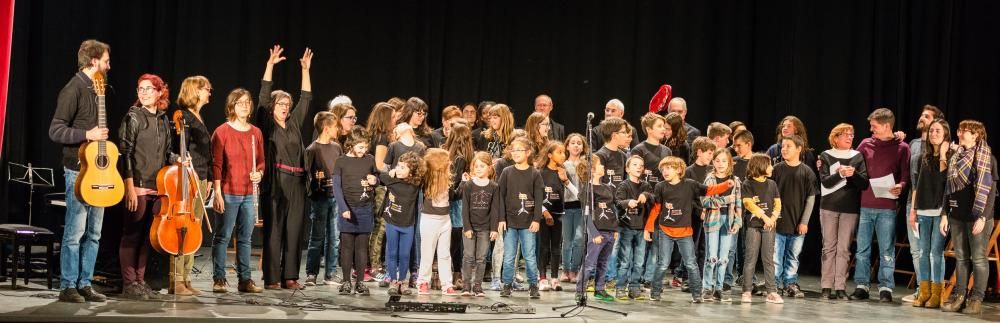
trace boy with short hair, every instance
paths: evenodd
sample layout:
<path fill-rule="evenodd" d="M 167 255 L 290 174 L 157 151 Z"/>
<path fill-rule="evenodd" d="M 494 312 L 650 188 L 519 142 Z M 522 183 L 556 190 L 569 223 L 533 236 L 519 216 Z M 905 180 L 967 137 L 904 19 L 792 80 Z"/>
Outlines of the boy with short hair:
<path fill-rule="evenodd" d="M 800 298 L 805 296 L 797 282 L 798 259 L 808 228 L 809 222 L 815 203 L 817 180 L 811 169 L 803 164 L 800 158 L 804 145 L 802 138 L 797 135 L 793 135 L 782 138 L 781 154 L 783 161 L 774 166 L 773 177 L 778 187 L 782 202 L 781 215 L 776 224 L 776 235 L 774 260 L 776 288 L 781 289 L 784 284 L 784 295 Z"/>

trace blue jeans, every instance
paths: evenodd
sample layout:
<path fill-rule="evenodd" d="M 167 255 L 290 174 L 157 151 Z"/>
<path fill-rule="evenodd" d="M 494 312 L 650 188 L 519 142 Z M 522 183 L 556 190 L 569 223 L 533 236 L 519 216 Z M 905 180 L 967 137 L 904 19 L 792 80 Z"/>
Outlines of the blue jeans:
<path fill-rule="evenodd" d="M 775 249 L 774 258 L 776 287 L 781 288 L 793 284 L 797 284 L 799 261 L 799 255 L 802 249 L 805 235 L 776 233 Z"/>
<path fill-rule="evenodd" d="M 61 271 L 60 284 L 60 289 L 73 288 L 83 288 L 91 285 L 96 259 L 98 252 L 104 213 L 104 208 L 89 206 L 78 200 L 75 194 L 75 183 L 79 173 L 64 167 L 66 212 L 64 229 L 60 252 L 60 267 Z"/>
<path fill-rule="evenodd" d="M 581 224 L 582 220 L 582 209 L 578 208 L 567 208 L 564 215 L 560 219 L 562 222 L 562 263 L 564 271 L 570 272 L 574 272 L 580 268 L 582 260 L 586 251 L 586 245 L 584 239 L 583 228 Z"/>
<path fill-rule="evenodd" d="M 918 281 L 930 281 L 933 283 L 941 283 L 944 279 L 945 263 L 944 261 L 943 250 L 947 237 L 941 235 L 939 228 L 941 220 L 941 216 L 919 216 L 918 214 L 917 219 L 919 230 L 919 238 L 917 238 L 917 244 L 921 253 L 913 259 L 915 266 L 919 266 L 922 270 L 917 272 Z M 913 231 L 908 226 L 907 231 Z"/>
<path fill-rule="evenodd" d="M 621 250 L 619 251 L 620 259 L 616 289 L 622 289 L 626 287 L 633 288 L 639 288 L 645 262 L 646 242 L 643 238 L 643 230 L 639 229 L 621 228 L 618 245 Z"/>
<path fill-rule="evenodd" d="M 385 222 L 386 232 L 385 261 L 387 274 L 390 280 L 397 281 L 407 281 L 408 277 L 406 275 L 410 267 L 410 260 L 411 248 L 413 247 L 415 226 L 401 227 Z"/>
<path fill-rule="evenodd" d="M 513 284 L 515 273 L 517 267 L 515 262 L 517 254 L 518 246 L 520 245 L 521 254 L 525 260 L 528 282 L 532 285 L 537 285 L 539 280 L 539 275 L 536 256 L 537 246 L 537 233 L 533 233 L 526 229 L 518 229 L 508 228 L 504 235 L 504 252 L 502 274 L 502 282 L 506 284 Z"/>
<path fill-rule="evenodd" d="M 310 233 L 310 238 L 307 249 L 306 271 L 307 275 L 319 275 L 320 258 L 325 258 L 326 262 L 324 274 L 326 279 L 333 279 L 336 267 L 339 259 L 338 256 L 340 241 L 340 237 L 337 222 L 337 203 L 335 198 L 329 198 L 316 201 L 312 201 L 312 211 L 310 215 L 311 222 Z"/>
<path fill-rule="evenodd" d="M 658 269 L 657 262 L 659 253 L 658 250 L 658 234 L 654 233 L 652 235 L 652 241 L 648 242 L 644 241 L 647 245 L 646 251 L 647 251 L 645 259 L 644 272 L 642 279 L 644 281 L 650 283 L 653 281 L 655 273 Z"/>
<path fill-rule="evenodd" d="M 661 294 L 663 287 L 663 278 L 665 273 L 669 267 L 674 246 L 676 245 L 681 255 L 683 261 L 689 275 L 689 282 L 690 292 L 693 297 L 701 297 L 702 290 L 701 277 L 697 263 L 694 247 L 694 242 L 692 237 L 677 238 L 668 237 L 661 229 L 656 228 L 658 255 L 657 268 L 652 281 L 652 294 L 657 295 Z"/>
<path fill-rule="evenodd" d="M 916 259 L 920 259 L 922 252 L 921 247 L 916 236 L 914 236 L 913 230 L 909 228 L 909 226 L 907 223 L 907 235 L 911 257 L 913 259 L 913 263 L 914 273 L 917 277 L 921 277 L 924 270 L 920 263 L 921 262 Z M 909 213 L 908 213 L 912 206 L 912 199 L 908 199 L 907 204 L 906 211 L 906 215 L 908 218 Z M 916 283 L 919 287 L 920 280 L 918 278 Z"/>
<path fill-rule="evenodd" d="M 742 271 L 742 267 L 740 266 L 742 262 L 744 243 L 742 240 L 744 232 L 746 228 L 745 226 L 739 229 L 738 233 L 729 235 L 732 239 L 728 260 L 729 260 L 724 280 L 724 285 L 733 286 L 736 279 Z"/>
<path fill-rule="evenodd" d="M 224 279 L 227 250 L 228 245 L 234 231 L 236 232 L 236 260 L 237 276 L 240 281 L 251 279 L 250 263 L 251 239 L 254 226 L 254 212 L 253 208 L 254 200 L 253 195 L 233 195 L 223 194 L 225 209 L 224 208 L 222 223 L 217 226 L 213 239 L 212 253 L 213 257 L 213 279 Z"/>
<path fill-rule="evenodd" d="M 703 287 L 707 290 L 722 290 L 725 277 L 729 267 L 730 251 L 736 249 L 732 247 L 734 235 L 729 233 L 728 215 L 723 214 L 721 228 L 713 232 L 704 231 L 706 240 L 705 249 L 705 256 L 703 278 Z"/>
<path fill-rule="evenodd" d="M 878 278 L 880 290 L 886 289 L 890 290 L 895 287 L 893 275 L 895 263 L 895 249 L 894 251 L 896 211 L 892 209 L 881 209 L 861 208 L 856 241 L 857 245 L 855 268 L 855 283 L 860 286 L 868 286 L 871 280 L 870 265 L 871 259 L 872 235 L 877 233 L 880 262 L 878 273 Z"/>
<path fill-rule="evenodd" d="M 618 266 L 614 265 L 619 263 L 618 257 L 619 251 L 619 244 L 620 240 L 616 240 L 612 249 L 611 254 L 608 260 L 608 264 L 613 264 L 607 270 L 606 276 L 606 280 L 609 281 L 614 280 L 618 275 Z"/>

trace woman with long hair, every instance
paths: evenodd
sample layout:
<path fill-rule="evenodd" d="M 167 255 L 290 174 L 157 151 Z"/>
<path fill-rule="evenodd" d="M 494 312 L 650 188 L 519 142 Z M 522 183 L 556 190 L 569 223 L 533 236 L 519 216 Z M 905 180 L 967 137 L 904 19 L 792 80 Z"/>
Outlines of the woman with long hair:
<path fill-rule="evenodd" d="M 981 122 L 974 120 L 964 120 L 959 125 L 957 131 L 959 146 L 950 160 L 947 172 L 946 200 L 940 225 L 941 234 L 946 235 L 951 230 L 956 258 L 958 276 L 952 293 L 941 309 L 947 312 L 956 312 L 960 310 L 967 314 L 978 314 L 982 312 L 982 304 L 989 272 L 986 252 L 994 225 L 994 202 L 996 195 L 997 164 L 990 147 L 986 141 L 986 130 Z M 966 297 L 971 261 L 973 285 L 971 296 Z"/>
<path fill-rule="evenodd" d="M 211 96 L 212 86 L 208 79 L 200 75 L 186 78 L 181 85 L 177 100 L 177 104 L 187 127 L 186 131 L 187 149 L 191 157 L 191 164 L 199 178 L 198 187 L 199 194 L 193 197 L 195 206 L 193 213 L 198 220 L 202 219 L 206 210 L 202 206 L 212 187 L 211 168 L 212 159 L 211 152 L 211 134 L 205 124 L 200 112 L 203 107 L 208 104 Z M 192 286 L 190 276 L 194 262 L 194 255 L 179 257 L 170 271 L 176 282 L 182 282 L 182 284 L 175 284 L 169 289 L 172 294 L 179 295 L 198 295 L 202 293 Z"/>
<path fill-rule="evenodd" d="M 125 185 L 125 204 L 127 212 L 122 219 L 122 231 L 119 252 L 124 297 L 137 300 L 159 299 L 159 295 L 151 289 L 144 279 L 146 263 L 150 248 L 148 237 L 154 213 L 160 209 L 161 203 L 157 189 L 157 176 L 161 168 L 177 161 L 179 156 L 173 152 L 172 141 L 169 123 L 165 111 L 169 104 L 169 91 L 167 85 L 159 76 L 151 74 L 142 74 L 137 83 L 137 100 L 123 119 L 119 132 L 122 160 L 122 169 Z"/>
<path fill-rule="evenodd" d="M 486 121 L 486 127 L 482 132 L 480 137 L 476 139 L 475 149 L 479 151 L 485 151 L 491 154 L 494 159 L 502 158 L 505 147 L 509 144 L 512 139 L 511 133 L 514 131 L 514 123 L 513 116 L 509 107 L 505 104 L 500 103 L 492 106 L 483 116 Z"/>
<path fill-rule="evenodd" d="M 430 134 L 432 130 L 427 124 L 426 120 L 428 115 L 428 106 L 423 100 L 417 97 L 411 97 L 406 101 L 401 110 L 399 119 L 396 123 L 407 123 L 412 127 L 415 133 L 417 140 L 424 144 L 425 147 L 434 147 Z"/>

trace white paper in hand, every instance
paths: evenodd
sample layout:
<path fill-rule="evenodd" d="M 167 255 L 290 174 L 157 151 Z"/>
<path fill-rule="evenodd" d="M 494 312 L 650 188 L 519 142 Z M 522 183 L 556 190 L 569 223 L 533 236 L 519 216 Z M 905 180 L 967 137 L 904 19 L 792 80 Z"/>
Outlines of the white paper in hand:
<path fill-rule="evenodd" d="M 844 187 L 847 183 L 847 179 L 842 179 L 832 187 L 828 188 L 824 185 L 820 185 L 821 191 L 821 196 L 826 196 Z M 842 166 L 838 161 L 829 167 L 830 174 L 837 174 L 839 170 Z"/>
<path fill-rule="evenodd" d="M 897 195 L 891 193 L 890 191 L 896 184 L 893 174 L 889 174 L 882 177 L 870 179 L 870 183 L 873 193 L 876 198 L 898 199 Z"/>

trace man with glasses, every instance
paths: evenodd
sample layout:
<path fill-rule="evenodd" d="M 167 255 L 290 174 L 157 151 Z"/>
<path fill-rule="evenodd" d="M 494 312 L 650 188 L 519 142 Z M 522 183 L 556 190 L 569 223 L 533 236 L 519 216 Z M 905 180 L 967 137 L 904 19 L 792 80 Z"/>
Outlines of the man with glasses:
<path fill-rule="evenodd" d="M 624 113 L 625 107 L 621 100 L 617 99 L 611 99 L 606 104 L 604 111 L 604 118 L 600 124 L 593 128 L 593 133 L 591 149 L 596 151 L 605 145 L 605 141 L 602 136 L 603 132 L 602 128 L 603 124 L 603 121 L 612 118 L 617 118 L 624 119 Z M 626 123 L 626 127 L 631 138 L 623 143 L 626 145 L 618 148 L 627 151 L 631 148 L 639 144 L 638 136 L 632 136 L 633 131 L 633 127 Z"/>
<path fill-rule="evenodd" d="M 104 212 L 104 208 L 87 205 L 77 199 L 74 190 L 76 179 L 80 171 L 80 163 L 78 152 L 81 144 L 88 141 L 108 139 L 108 129 L 98 127 L 98 114 L 97 99 L 93 80 L 96 73 L 107 73 L 110 68 L 110 47 L 105 43 L 92 39 L 83 41 L 78 51 L 78 71 L 61 90 L 58 96 L 56 110 L 50 123 L 49 134 L 51 140 L 63 145 L 63 162 L 66 192 L 65 196 L 66 204 L 65 225 L 60 254 L 61 275 L 59 300 L 65 302 L 82 303 L 86 301 L 103 302 L 107 298 L 90 287 L 98 251 Z"/>
<path fill-rule="evenodd" d="M 551 115 L 551 112 L 554 108 L 554 104 L 552 98 L 545 94 L 540 94 L 535 98 L 534 105 L 535 112 L 542 113 L 549 117 L 550 127 L 548 134 L 549 140 L 554 140 L 561 141 L 565 140 L 565 127 L 554 120 Z"/>

